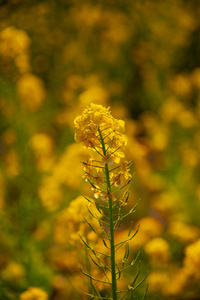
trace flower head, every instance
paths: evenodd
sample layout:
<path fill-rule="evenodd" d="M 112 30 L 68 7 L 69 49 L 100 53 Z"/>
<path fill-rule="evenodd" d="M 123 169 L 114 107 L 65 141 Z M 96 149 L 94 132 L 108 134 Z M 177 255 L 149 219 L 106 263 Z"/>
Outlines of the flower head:
<path fill-rule="evenodd" d="M 75 138 L 76 142 L 82 142 L 84 146 L 88 148 L 92 148 L 100 146 L 100 141 L 99 130 L 101 130 L 103 134 L 106 143 L 114 149 L 119 148 L 121 149 L 125 145 L 127 140 L 126 136 L 121 133 L 124 131 L 124 121 L 115 119 L 110 112 L 110 108 L 106 108 L 101 105 L 91 103 L 87 108 L 85 108 L 81 116 L 76 117 L 74 121 L 75 127 Z"/>
<path fill-rule="evenodd" d="M 75 138 L 76 142 L 80 142 L 87 148 L 92 149 L 95 153 L 90 159 L 83 163 L 85 173 L 83 177 L 90 183 L 96 199 L 108 200 L 109 199 L 116 200 L 116 198 L 111 190 L 112 186 L 115 187 L 122 188 L 127 185 L 132 177 L 129 172 L 130 170 L 130 164 L 125 159 L 124 149 L 127 143 L 127 137 L 123 134 L 125 125 L 124 121 L 115 119 L 110 112 L 110 108 L 106 108 L 100 105 L 91 103 L 88 107 L 84 109 L 83 113 L 74 120 L 75 128 Z M 108 180 L 108 174 L 106 177 L 106 172 L 109 172 L 109 183 Z"/>
<path fill-rule="evenodd" d="M 46 292 L 41 289 L 37 287 L 29 287 L 28 290 L 27 290 L 20 295 L 20 300 L 48 300 L 48 296 Z"/>

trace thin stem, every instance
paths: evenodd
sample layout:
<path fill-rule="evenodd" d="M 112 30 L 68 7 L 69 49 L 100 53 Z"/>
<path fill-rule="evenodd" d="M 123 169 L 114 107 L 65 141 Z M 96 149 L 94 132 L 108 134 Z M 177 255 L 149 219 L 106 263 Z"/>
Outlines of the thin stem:
<path fill-rule="evenodd" d="M 117 287 L 116 278 L 115 265 L 116 267 L 115 260 L 115 250 L 114 235 L 114 231 L 113 212 L 113 202 L 111 197 L 110 196 L 108 197 L 109 201 L 109 207 L 110 235 L 110 240 L 111 258 L 111 265 L 112 283 L 112 294 L 113 300 L 117 300 Z M 107 185 L 108 193 L 109 195 L 111 191 L 111 188 L 109 172 L 108 164 L 106 162 L 105 167 L 106 181 Z M 103 153 L 103 155 L 106 155 L 106 152 L 104 140 L 100 128 L 99 130 L 99 134 L 101 141 Z"/>
<path fill-rule="evenodd" d="M 104 156 L 93 146 L 92 147 L 100 156 Z"/>

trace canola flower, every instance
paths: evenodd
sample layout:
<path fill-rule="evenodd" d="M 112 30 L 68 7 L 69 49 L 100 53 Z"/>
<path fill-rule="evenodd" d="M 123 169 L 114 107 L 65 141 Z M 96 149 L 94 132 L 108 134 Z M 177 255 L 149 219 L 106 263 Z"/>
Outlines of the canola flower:
<path fill-rule="evenodd" d="M 28 290 L 24 291 L 20 296 L 20 300 L 48 300 L 48 296 L 46 292 L 41 289 L 37 287 L 29 287 Z"/>
<path fill-rule="evenodd" d="M 9 26 L 5 28 L 0 32 L 0 56 L 4 61 L 7 65 L 12 65 L 11 62 L 16 66 L 20 74 L 24 74 L 31 71 L 30 56 L 30 52 L 31 40 L 28 35 L 25 31 L 21 29 L 17 29 L 17 28 L 13 26 Z M 3 67 L 5 72 L 7 68 Z"/>
<path fill-rule="evenodd" d="M 26 111 L 31 112 L 37 112 L 43 103 L 46 96 L 46 92 L 43 81 L 41 79 L 34 75 L 30 73 L 26 73 L 18 79 L 17 84 L 17 92 L 19 99 L 21 107 Z"/>
<path fill-rule="evenodd" d="M 166 265 L 169 259 L 170 255 L 169 246 L 167 242 L 167 241 L 160 237 L 158 237 L 151 240 L 147 243 L 145 247 L 145 251 L 148 255 L 150 258 L 151 263 L 154 265 Z"/>
<path fill-rule="evenodd" d="M 77 117 L 74 122 L 75 124 L 75 138 L 76 142 L 81 142 L 87 148 L 91 148 L 100 156 L 100 160 L 96 160 L 95 154 L 94 156 L 93 154 L 87 162 L 83 162 L 85 174 L 84 176 L 86 180 L 90 182 L 95 193 L 95 198 L 100 198 L 104 200 L 108 199 L 110 195 L 112 200 L 116 200 L 111 188 L 112 185 L 119 187 L 121 187 L 129 182 L 132 177 L 130 173 L 130 162 L 125 161 L 124 149 L 127 143 L 127 137 L 123 134 L 125 125 L 124 121 L 113 118 L 108 108 L 104 108 L 102 105 L 90 104 L 90 106 L 84 110 L 82 115 Z M 111 171 L 107 168 L 111 165 L 116 165 Z M 105 170 L 109 172 L 109 179 L 105 174 Z M 107 190 L 103 190 L 103 187 L 108 184 Z"/>
<path fill-rule="evenodd" d="M 137 205 L 124 215 L 122 213 L 123 206 L 127 204 L 129 193 L 129 189 L 125 190 L 122 196 L 118 198 L 118 192 L 124 189 L 131 181 L 132 177 L 130 170 L 131 163 L 125 159 L 124 149 L 127 144 L 127 138 L 124 132 L 125 128 L 125 124 L 123 120 L 117 120 L 111 115 L 110 108 L 106 108 L 101 105 L 91 103 L 89 106 L 84 109 L 82 114 L 74 119 L 75 129 L 75 139 L 77 143 L 82 143 L 84 147 L 92 150 L 90 158 L 86 161 L 82 161 L 84 172 L 83 178 L 90 183 L 94 196 L 95 201 L 86 198 L 89 202 L 95 205 L 103 217 L 99 218 L 89 210 L 92 216 L 98 220 L 101 229 L 100 233 L 86 220 L 88 224 L 96 234 L 100 236 L 106 249 L 106 253 L 94 250 L 81 236 L 81 238 L 86 247 L 93 253 L 92 262 L 100 268 L 105 276 L 105 280 L 96 279 L 92 274 L 82 271 L 85 275 L 89 277 L 92 288 L 91 293 L 86 295 L 92 298 L 95 296 L 99 299 L 103 299 L 95 286 L 94 282 L 106 284 L 110 286 L 112 291 L 112 298 L 105 299 L 123 299 L 130 291 L 132 300 L 135 288 L 143 282 L 145 278 L 139 283 L 134 286 L 137 278 L 128 286 L 127 290 L 117 291 L 117 280 L 121 278 L 121 273 L 126 269 L 125 264 L 129 255 L 129 250 L 128 241 L 134 237 L 138 230 L 131 236 L 131 228 L 130 228 L 127 239 L 116 244 L 115 241 L 115 232 L 120 226 L 125 217 L 134 212 Z M 116 263 L 116 252 L 126 244 L 124 256 L 121 262 Z M 110 265 L 105 264 L 98 256 L 110 259 Z M 110 254 L 107 253 L 109 249 Z M 133 261 L 130 266 L 134 264 Z"/>

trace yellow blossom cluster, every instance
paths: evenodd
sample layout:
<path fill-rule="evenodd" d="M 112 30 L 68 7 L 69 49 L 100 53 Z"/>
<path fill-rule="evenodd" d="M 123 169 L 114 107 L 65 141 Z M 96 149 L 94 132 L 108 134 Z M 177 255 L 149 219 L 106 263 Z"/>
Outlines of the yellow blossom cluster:
<path fill-rule="evenodd" d="M 88 211 L 88 202 L 83 196 L 79 196 L 71 202 L 68 207 L 60 212 L 57 217 L 55 225 L 54 237 L 57 244 L 65 245 L 66 242 L 72 245 L 81 240 L 79 236 L 83 236 L 83 237 L 87 235 L 88 238 L 93 239 L 94 233 L 90 228 L 85 221 L 85 218 L 91 224 L 93 228 L 98 228 L 98 221 L 94 218 L 92 216 L 89 212 L 89 210 L 95 215 L 99 218 L 101 218 L 101 214 L 98 211 L 95 206 L 91 204 Z"/>
<path fill-rule="evenodd" d="M 29 287 L 28 290 L 27 290 L 20 295 L 20 300 L 48 300 L 48 296 L 46 292 L 41 289 L 37 287 Z"/>
<path fill-rule="evenodd" d="M 19 70 L 22 74 L 30 71 L 29 52 L 30 45 L 31 41 L 26 32 L 20 29 L 18 29 L 13 26 L 9 26 L 4 29 L 0 32 L 0 56 L 2 56 L 5 60 L 9 61 L 10 60 L 14 60 L 15 63 Z"/>
<path fill-rule="evenodd" d="M 49 171 L 52 166 L 54 161 L 53 152 L 54 146 L 54 142 L 50 136 L 44 133 L 37 133 L 31 137 L 30 141 L 30 145 L 33 150 L 34 150 L 36 162 L 36 165 L 39 171 Z"/>
<path fill-rule="evenodd" d="M 17 93 L 22 109 L 34 112 L 38 110 L 43 102 L 43 101 L 46 96 L 46 91 L 44 85 L 43 80 L 32 73 L 32 69 L 30 61 L 30 52 L 31 40 L 26 32 L 13 26 L 9 26 L 0 31 L 0 57 L 2 57 L 4 62 L 3 65 L 3 69 L 6 75 L 9 76 L 17 71 L 17 76 L 15 75 L 17 79 L 16 89 Z"/>
<path fill-rule="evenodd" d="M 11 282 L 15 282 L 17 283 L 23 280 L 25 273 L 24 267 L 22 265 L 12 261 L 8 263 L 2 272 L 2 278 L 3 276 L 4 280 L 7 280 Z"/>
<path fill-rule="evenodd" d="M 100 147 L 101 144 L 100 139 L 99 130 L 103 131 L 104 135 L 105 143 L 107 143 L 110 149 L 109 154 L 113 150 L 119 149 L 123 151 L 124 147 L 127 143 L 127 139 L 125 135 L 121 134 L 124 132 L 124 121 L 115 119 L 111 114 L 109 108 L 106 108 L 101 105 L 91 103 L 83 112 L 81 116 L 79 116 L 74 120 L 75 128 L 75 138 L 76 142 L 82 142 L 84 146 L 89 148 Z M 116 155 L 112 155 L 110 154 L 109 157 L 114 159 Z M 106 158 L 104 157 L 104 158 L 106 162 Z M 124 156 L 122 153 L 122 157 Z"/>
<path fill-rule="evenodd" d="M 39 78 L 31 73 L 27 73 L 20 77 L 17 82 L 17 91 L 20 102 L 23 109 L 33 112 L 38 110 L 41 106 L 46 96 L 46 92 L 43 81 Z"/>
<path fill-rule="evenodd" d="M 149 255 L 151 263 L 157 265 L 161 264 L 162 265 L 166 265 L 167 261 L 168 262 L 170 254 L 169 247 L 169 243 L 168 245 L 167 241 L 160 237 L 150 240 L 145 246 L 145 250 L 148 255 Z"/>
<path fill-rule="evenodd" d="M 191 273 L 195 274 L 198 278 L 200 275 L 200 239 L 197 240 L 197 241 L 193 243 L 186 247 L 185 251 L 184 266 L 191 271 Z"/>
<path fill-rule="evenodd" d="M 26 51 L 27 51 L 28 48 L 30 44 L 30 40 L 23 30 L 18 29 L 12 26 L 6 28 L 1 32 L 0 36 L 1 46 L 1 54 L 8 57 L 14 57 Z"/>
<path fill-rule="evenodd" d="M 83 163 L 85 173 L 84 178 L 91 183 L 92 189 L 96 198 L 100 196 L 103 201 L 110 196 L 114 200 L 116 199 L 114 195 L 107 191 L 101 188 L 105 185 L 106 179 L 104 168 L 105 164 L 114 166 L 110 172 L 110 181 L 112 185 L 120 188 L 131 180 L 130 167 L 130 163 L 125 160 L 124 150 L 127 143 L 127 137 L 123 134 L 125 125 L 124 121 L 115 119 L 111 114 L 109 108 L 106 108 L 101 105 L 91 103 L 88 107 L 84 109 L 82 115 L 77 117 L 74 121 L 75 125 L 75 139 L 77 143 L 81 142 L 87 148 L 94 150 L 94 152 L 88 160 Z"/>
<path fill-rule="evenodd" d="M 193 225 L 188 225 L 182 222 L 174 221 L 170 223 L 169 224 L 168 229 L 169 233 L 173 236 L 178 240 L 182 242 L 187 243 L 195 242 L 198 238 L 200 234 L 200 231 L 198 227 Z"/>
<path fill-rule="evenodd" d="M 156 292 L 165 293 L 166 287 L 166 286 L 170 284 L 170 279 L 167 273 L 162 271 L 152 271 L 148 277 L 149 287 L 149 292 L 152 293 Z"/>
<path fill-rule="evenodd" d="M 75 189 L 80 187 L 82 172 L 82 168 L 81 164 L 76 162 L 86 160 L 90 157 L 86 150 L 74 143 L 66 147 L 62 154 L 56 162 L 53 155 L 53 151 L 54 143 L 52 139 L 49 135 L 39 133 L 31 137 L 30 144 L 34 151 L 36 160 L 36 165 L 39 171 L 46 172 L 50 173 L 45 175 L 42 179 L 38 192 L 40 198 L 45 208 L 50 211 L 54 211 L 59 207 L 63 200 L 62 187 L 64 186 L 71 189 Z M 76 168 L 73 167 L 76 165 Z"/>

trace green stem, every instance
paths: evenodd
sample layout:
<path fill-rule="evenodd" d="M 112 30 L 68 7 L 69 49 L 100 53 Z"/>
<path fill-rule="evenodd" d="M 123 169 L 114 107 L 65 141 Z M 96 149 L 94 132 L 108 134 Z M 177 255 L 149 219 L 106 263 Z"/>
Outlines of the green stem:
<path fill-rule="evenodd" d="M 117 285 L 116 278 L 115 265 L 116 267 L 115 260 L 115 250 L 114 235 L 114 231 L 113 212 L 113 202 L 111 197 L 109 195 L 109 216 L 110 234 L 110 239 L 111 257 L 111 265 L 112 283 L 112 294 L 113 300 L 117 300 Z M 109 172 L 108 164 L 106 162 L 105 167 L 106 181 L 107 185 L 108 195 L 111 191 L 111 188 Z M 101 132 L 99 128 L 99 133 L 102 146 L 103 154 L 104 155 L 106 155 L 106 152 L 104 140 Z"/>

